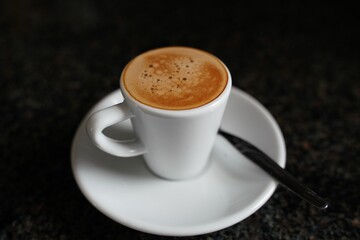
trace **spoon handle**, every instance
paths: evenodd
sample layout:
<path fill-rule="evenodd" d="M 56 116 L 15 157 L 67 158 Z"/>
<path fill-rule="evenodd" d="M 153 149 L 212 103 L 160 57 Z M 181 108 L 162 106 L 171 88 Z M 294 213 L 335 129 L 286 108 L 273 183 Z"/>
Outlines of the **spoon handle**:
<path fill-rule="evenodd" d="M 223 136 L 231 143 L 245 156 L 254 162 L 266 172 L 274 178 L 281 184 L 299 196 L 313 205 L 321 209 L 325 209 L 328 207 L 328 203 L 322 199 L 319 195 L 307 187 L 302 184 L 291 175 L 284 169 L 279 166 L 278 164 L 262 151 L 247 141 L 239 137 L 234 136 L 219 129 L 219 134 Z"/>

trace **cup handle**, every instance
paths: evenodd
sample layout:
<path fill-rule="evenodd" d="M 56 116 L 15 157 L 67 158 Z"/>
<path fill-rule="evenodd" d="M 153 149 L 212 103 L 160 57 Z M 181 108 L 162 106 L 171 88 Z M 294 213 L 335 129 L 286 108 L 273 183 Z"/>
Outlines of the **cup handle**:
<path fill-rule="evenodd" d="M 106 152 L 115 156 L 122 157 L 129 157 L 136 156 L 144 154 L 146 150 L 144 146 L 139 139 L 128 141 L 122 141 L 114 139 L 104 135 L 102 131 L 106 128 L 119 122 L 122 122 L 134 116 L 125 102 L 123 102 L 98 111 L 90 115 L 90 116 L 87 120 L 86 127 L 88 135 L 95 145 L 102 150 Z"/>

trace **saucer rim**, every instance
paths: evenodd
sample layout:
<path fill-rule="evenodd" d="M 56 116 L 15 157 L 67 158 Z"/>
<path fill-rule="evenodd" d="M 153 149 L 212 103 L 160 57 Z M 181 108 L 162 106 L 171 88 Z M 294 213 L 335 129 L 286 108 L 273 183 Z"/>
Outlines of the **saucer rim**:
<path fill-rule="evenodd" d="M 71 168 L 76 182 L 80 190 L 87 200 L 98 210 L 106 216 L 120 224 L 142 232 L 166 236 L 192 236 L 210 233 L 229 227 L 242 221 L 254 213 L 268 201 L 275 191 L 278 183 L 273 179 L 269 180 L 268 184 L 256 198 L 253 202 L 246 206 L 246 209 L 228 215 L 220 219 L 220 220 L 190 227 L 187 226 L 186 229 L 172 226 L 159 226 L 155 224 L 147 223 L 134 219 L 130 219 L 128 216 L 122 217 L 115 214 L 98 204 L 95 199 L 91 196 L 83 185 L 77 172 L 75 165 L 76 161 L 75 156 L 75 145 L 79 143 L 76 141 L 84 125 L 85 120 L 88 115 L 97 110 L 105 100 L 114 98 L 113 95 L 120 93 L 122 100 L 119 101 L 122 102 L 123 98 L 119 90 L 115 90 L 105 96 L 96 103 L 85 116 L 81 121 L 75 133 L 71 147 Z M 279 157 L 274 160 L 284 169 L 286 162 L 286 150 L 284 137 L 279 126 L 274 118 L 268 110 L 256 99 L 247 93 L 233 86 L 231 89 L 230 95 L 234 94 L 247 101 L 255 108 L 257 108 L 270 124 L 275 134 L 275 138 L 278 142 L 279 148 Z"/>

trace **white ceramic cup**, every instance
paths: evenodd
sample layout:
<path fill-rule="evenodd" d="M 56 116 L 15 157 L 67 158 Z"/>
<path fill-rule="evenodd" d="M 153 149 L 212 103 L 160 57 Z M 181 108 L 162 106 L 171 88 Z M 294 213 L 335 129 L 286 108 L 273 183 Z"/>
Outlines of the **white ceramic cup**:
<path fill-rule="evenodd" d="M 198 175 L 206 168 L 209 158 L 222 118 L 230 92 L 232 84 L 231 76 L 229 71 L 225 65 L 221 63 L 227 72 L 227 85 L 219 96 L 205 105 L 191 109 L 185 110 L 167 110 L 156 108 L 143 104 L 132 97 L 127 91 L 123 84 L 120 80 L 120 87 L 124 98 L 124 102 L 112 106 L 93 113 L 87 120 L 87 131 L 89 136 L 97 147 L 110 154 L 121 157 L 129 157 L 143 155 L 145 161 L 150 170 L 157 175 L 163 178 L 174 180 L 180 180 L 190 178 Z M 126 141 L 121 141 L 113 139 L 103 134 L 103 130 L 108 127 L 115 124 L 129 119 L 130 117 L 137 139 Z"/>

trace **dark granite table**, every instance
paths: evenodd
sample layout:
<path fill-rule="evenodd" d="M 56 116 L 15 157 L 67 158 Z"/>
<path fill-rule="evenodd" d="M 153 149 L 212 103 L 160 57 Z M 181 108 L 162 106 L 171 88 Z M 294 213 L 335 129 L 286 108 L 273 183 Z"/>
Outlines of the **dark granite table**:
<path fill-rule="evenodd" d="M 223 2 L 189 5 L 168 0 L 163 6 L 153 1 L 141 4 L 136 1 L 59 1 L 51 4 L 47 1 L 18 1 L 0 2 L 0 185 L 0 239 L 154 239 L 165 238 L 135 231 L 111 220 L 95 209 L 80 192 L 74 180 L 70 165 L 70 147 L 75 130 L 86 112 L 102 97 L 118 87 L 118 79 L 123 66 L 134 56 L 148 49 L 170 45 L 184 45 L 204 49 L 218 56 L 227 64 L 233 75 L 234 85 L 249 93 L 266 106 L 278 122 L 285 136 L 287 149 L 287 170 L 308 186 L 315 189 L 332 204 L 325 212 L 316 209 L 279 186 L 273 196 L 262 208 L 245 220 L 221 231 L 195 237 L 191 239 L 360 239 L 359 97 L 360 93 L 359 26 L 355 24 L 357 9 L 353 6 L 328 3 L 324 5 L 291 3 L 284 4 L 262 3 L 228 5 Z"/>

